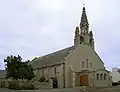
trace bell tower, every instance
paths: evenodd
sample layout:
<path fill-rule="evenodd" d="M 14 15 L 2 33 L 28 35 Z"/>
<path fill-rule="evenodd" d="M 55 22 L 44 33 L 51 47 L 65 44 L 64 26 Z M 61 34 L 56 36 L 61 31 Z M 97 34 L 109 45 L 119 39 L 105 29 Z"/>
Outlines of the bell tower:
<path fill-rule="evenodd" d="M 91 30 L 89 32 L 89 25 L 86 12 L 85 7 L 83 7 L 82 12 L 82 14 L 80 24 L 77 28 L 76 26 L 75 32 L 74 45 L 76 48 L 79 44 L 83 44 L 88 45 L 92 47 L 94 50 L 94 43 L 93 34 Z"/>

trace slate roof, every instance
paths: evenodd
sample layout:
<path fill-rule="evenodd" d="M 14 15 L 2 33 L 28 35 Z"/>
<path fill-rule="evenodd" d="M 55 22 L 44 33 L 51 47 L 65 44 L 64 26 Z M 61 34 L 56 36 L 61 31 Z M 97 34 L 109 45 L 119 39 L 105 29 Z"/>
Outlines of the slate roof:
<path fill-rule="evenodd" d="M 64 60 L 64 58 L 68 56 L 74 49 L 74 46 L 72 46 L 67 48 L 66 48 L 62 50 L 57 51 L 53 53 L 40 57 L 39 57 L 35 59 L 30 62 L 32 66 L 34 69 L 44 67 L 49 65 L 56 64 Z"/>
<path fill-rule="evenodd" d="M 6 71 L 4 70 L 0 70 L 0 79 L 4 79 L 5 77 L 5 75 Z"/>

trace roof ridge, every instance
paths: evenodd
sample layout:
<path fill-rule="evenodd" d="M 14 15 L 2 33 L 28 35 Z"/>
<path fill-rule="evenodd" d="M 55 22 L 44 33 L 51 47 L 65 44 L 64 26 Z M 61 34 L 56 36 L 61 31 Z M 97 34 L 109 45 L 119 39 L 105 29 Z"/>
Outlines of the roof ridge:
<path fill-rule="evenodd" d="M 73 46 L 69 46 L 71 47 L 67 47 L 63 49 L 58 50 L 48 54 L 38 57 L 38 58 L 42 58 L 47 56 L 50 55 L 55 54 L 55 53 L 63 51 L 69 48 L 75 47 Z"/>
<path fill-rule="evenodd" d="M 34 69 L 36 68 L 40 68 L 40 67 L 48 65 L 55 64 L 62 62 L 66 57 L 67 56 L 74 50 L 74 46 L 70 46 L 70 47 L 65 48 L 54 52 L 43 56 L 39 57 L 35 60 L 31 61 L 33 63 L 31 63 Z"/>

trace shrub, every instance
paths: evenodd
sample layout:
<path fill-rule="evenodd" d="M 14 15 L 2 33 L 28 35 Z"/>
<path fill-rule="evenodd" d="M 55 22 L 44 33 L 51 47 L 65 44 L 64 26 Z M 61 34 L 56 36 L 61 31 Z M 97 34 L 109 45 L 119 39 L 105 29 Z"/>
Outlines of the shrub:
<path fill-rule="evenodd" d="M 0 84 L 1 89 L 2 88 L 6 88 L 6 84 L 5 81 L 1 81 Z"/>
<path fill-rule="evenodd" d="M 45 81 L 45 77 L 44 76 L 40 77 L 39 83 L 40 82 L 44 82 Z"/>
<path fill-rule="evenodd" d="M 24 84 L 24 88 L 22 88 L 26 90 L 31 89 L 36 89 L 36 88 L 32 82 L 28 82 Z"/>
<path fill-rule="evenodd" d="M 20 89 L 19 84 L 19 82 L 17 81 L 9 81 L 8 84 L 9 82 L 8 87 L 9 89 L 13 89 L 18 90 Z"/>
<path fill-rule="evenodd" d="M 9 88 L 10 89 L 19 90 L 23 90 L 36 89 L 36 88 L 33 82 L 25 81 L 27 82 L 23 81 L 9 81 L 8 89 Z"/>

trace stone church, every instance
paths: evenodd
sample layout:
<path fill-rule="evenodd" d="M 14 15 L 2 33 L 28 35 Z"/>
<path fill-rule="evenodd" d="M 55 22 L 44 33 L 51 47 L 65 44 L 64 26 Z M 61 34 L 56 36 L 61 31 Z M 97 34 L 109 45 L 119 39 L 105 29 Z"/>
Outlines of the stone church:
<path fill-rule="evenodd" d="M 39 80 L 41 76 L 44 76 L 46 80 L 49 79 L 56 79 L 57 81 L 57 86 L 58 88 L 77 87 L 82 86 L 99 87 L 103 87 L 112 86 L 112 83 L 111 78 L 109 74 L 109 71 L 105 69 L 104 63 L 101 59 L 96 52 L 94 48 L 94 41 L 93 34 L 91 30 L 89 30 L 89 25 L 86 13 L 85 7 L 83 7 L 80 24 L 75 28 L 74 45 L 70 47 L 63 49 L 59 51 L 54 52 L 44 56 L 38 57 L 34 59 L 30 62 L 32 66 L 35 70 L 35 79 L 38 80 Z"/>

